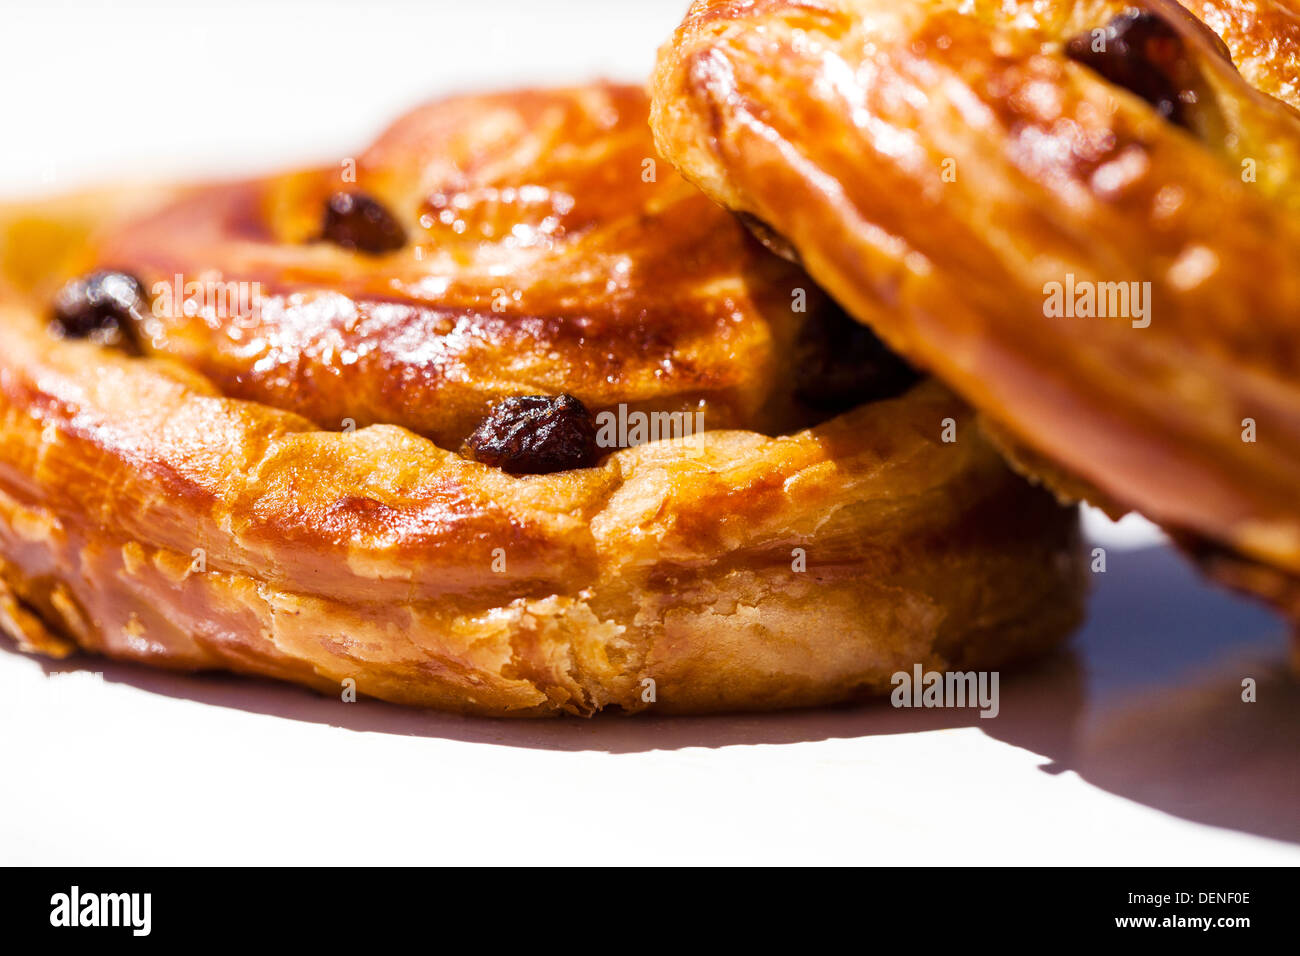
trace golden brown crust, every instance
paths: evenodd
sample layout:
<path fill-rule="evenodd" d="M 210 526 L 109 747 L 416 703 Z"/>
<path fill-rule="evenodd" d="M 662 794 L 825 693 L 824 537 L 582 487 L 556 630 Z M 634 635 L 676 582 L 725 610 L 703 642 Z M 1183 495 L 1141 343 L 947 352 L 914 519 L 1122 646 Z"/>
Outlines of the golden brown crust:
<path fill-rule="evenodd" d="M 335 693 L 350 678 L 363 695 L 463 712 L 500 715 L 589 714 L 606 707 L 683 712 L 797 706 L 847 700 L 889 689 L 890 674 L 913 665 L 993 668 L 1050 647 L 1070 631 L 1082 613 L 1075 516 L 1016 479 L 980 435 L 964 406 L 933 382 L 786 437 L 725 430 L 614 451 L 593 468 L 519 478 L 462 457 L 397 423 L 330 432 L 293 411 L 230 397 L 204 375 L 206 351 L 190 366 L 167 348 L 141 357 L 49 335 L 39 301 L 51 277 L 79 261 L 95 201 L 82 199 L 65 208 L 26 211 L 4 225 L 0 253 L 12 289 L 0 293 L 0 624 L 29 648 L 57 654 L 80 648 L 169 668 L 219 668 L 283 678 Z M 733 252 L 710 246 L 699 275 L 729 271 Z M 338 259 L 339 285 L 374 263 Z M 111 235 L 141 235 L 128 223 Z M 947 419 L 957 440 L 942 441 Z M 305 255 L 284 243 L 282 257 Z"/>
<path fill-rule="evenodd" d="M 1277 2 L 1200 4 L 1201 13 L 1219 10 L 1223 41 L 1169 0 L 1141 4 L 1172 25 L 1198 78 L 1199 94 L 1186 129 L 1164 120 L 1151 104 L 1065 56 L 1064 43 L 1121 15 L 1128 3 L 958 3 L 885 0 L 696 2 L 658 64 L 652 118 L 661 150 L 715 200 L 761 219 L 793 245 L 814 279 L 901 353 L 941 378 L 1033 453 L 1114 502 L 1292 571 L 1300 570 L 1300 339 L 1291 328 L 1300 312 L 1299 121 L 1292 108 L 1255 90 L 1248 80 L 1293 101 L 1295 28 L 1291 6 Z M 1048 284 L 1068 277 L 1085 282 L 1151 282 L 1149 326 L 1133 315 L 1109 319 L 1048 317 L 1044 311 Z M 1246 418 L 1256 423 L 1256 441 L 1242 441 Z M 1246 24 L 1252 10 L 1278 30 Z M 1246 76 L 1225 59 L 1224 41 Z"/>
<path fill-rule="evenodd" d="M 1233 63 L 1247 81 L 1256 88 L 1300 109 L 1300 7 L 1292 0 L 1180 0 L 1181 4 L 1221 37 L 1231 52 Z"/>
<path fill-rule="evenodd" d="M 839 700 L 888 689 L 889 674 L 913 664 L 998 666 L 1059 640 L 1078 619 L 1080 585 L 1068 514 L 1012 479 L 950 397 L 931 384 L 897 400 L 867 406 L 810 432 L 776 440 L 741 432 L 707 432 L 697 459 L 661 442 L 616 452 L 599 469 L 518 479 L 443 451 L 401 429 L 378 425 L 347 436 L 318 432 L 292 415 L 207 395 L 150 366 L 62 362 L 30 352 L 17 315 L 5 314 L 2 431 L 9 453 L 0 474 L 0 547 L 9 586 L 56 629 L 91 650 L 167 666 L 233 668 L 329 687 L 351 677 L 366 695 L 478 713 L 590 712 L 608 705 L 641 710 L 642 678 L 657 681 L 657 707 L 669 711 L 778 707 Z M 956 444 L 937 440 L 945 417 L 962 421 Z M 806 549 L 807 572 L 794 573 L 795 548 Z M 497 547 L 505 568 L 492 571 Z"/>
<path fill-rule="evenodd" d="M 196 189 L 148 217 L 133 219 L 98 239 L 88 266 L 130 267 L 148 287 L 213 276 L 261 285 L 257 316 L 236 316 L 227 300 L 191 300 L 192 315 L 173 292 L 170 305 L 160 298 L 140 337 L 151 353 L 172 355 L 204 374 L 226 393 L 296 411 L 328 429 L 380 422 L 405 426 L 448 447 L 457 447 L 497 399 L 510 395 L 570 392 L 596 412 L 623 402 L 641 410 L 702 410 L 714 427 L 786 428 L 799 421 L 789 395 L 790 358 L 800 321 L 820 308 L 820 296 L 796 269 L 764 253 L 737 223 L 658 157 L 646 121 L 649 100 L 638 87 L 600 86 L 458 97 L 429 103 L 399 120 L 353 163 Z M 322 213 L 332 192 L 360 190 L 382 202 L 402 224 L 409 241 L 397 251 L 367 257 L 320 240 Z M 808 299 L 805 313 L 790 308 L 797 288 Z"/>

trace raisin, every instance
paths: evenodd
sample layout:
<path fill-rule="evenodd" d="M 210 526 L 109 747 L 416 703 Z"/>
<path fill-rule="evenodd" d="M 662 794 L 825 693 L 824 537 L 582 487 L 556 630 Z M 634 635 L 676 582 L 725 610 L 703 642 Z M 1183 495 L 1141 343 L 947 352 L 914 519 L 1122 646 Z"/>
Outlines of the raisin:
<path fill-rule="evenodd" d="M 822 412 L 838 413 L 868 402 L 890 398 L 902 393 L 919 379 L 919 373 L 884 345 L 870 329 L 853 319 L 832 302 L 818 311 L 802 328 L 795 346 L 796 370 L 795 397 L 807 406 Z"/>
<path fill-rule="evenodd" d="M 406 242 L 406 235 L 401 225 L 380 202 L 362 192 L 337 192 L 327 202 L 322 229 L 322 238 L 346 249 L 371 254 L 379 254 L 400 249 Z"/>
<path fill-rule="evenodd" d="M 542 474 L 592 466 L 598 458 L 595 420 L 583 403 L 571 394 L 556 396 L 537 395 L 513 397 L 502 400 L 479 425 L 466 442 L 465 453 L 474 460 L 500 468 L 510 474 Z"/>
<path fill-rule="evenodd" d="M 130 341 L 134 321 L 141 320 L 147 310 L 142 282 L 130 274 L 116 271 L 99 271 L 68 281 L 54 297 L 52 325 L 61 335 L 71 338 L 91 338 L 104 344 L 117 345 Z"/>
<path fill-rule="evenodd" d="M 1151 104 L 1161 116 L 1179 126 L 1190 129 L 1186 106 L 1188 99 L 1196 100 L 1191 88 L 1195 85 L 1196 69 L 1187 57 L 1182 38 L 1165 20 L 1149 12 L 1131 10 L 1112 18 L 1095 44 L 1092 32 L 1074 36 L 1065 46 L 1067 56 L 1093 70 L 1107 80 L 1128 90 Z"/>

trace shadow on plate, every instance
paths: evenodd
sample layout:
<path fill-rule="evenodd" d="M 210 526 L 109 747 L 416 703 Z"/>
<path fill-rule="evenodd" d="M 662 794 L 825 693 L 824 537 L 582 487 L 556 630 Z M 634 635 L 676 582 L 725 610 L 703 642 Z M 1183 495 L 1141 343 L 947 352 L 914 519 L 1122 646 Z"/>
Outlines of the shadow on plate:
<path fill-rule="evenodd" d="M 604 715 L 588 720 L 514 721 L 459 717 L 406 709 L 372 700 L 348 704 L 278 683 L 221 675 L 179 675 L 96 659 L 92 665 L 106 680 L 201 703 L 364 732 L 427 737 L 534 749 L 623 753 L 760 744 L 781 744 L 975 727 L 991 737 L 1045 757 L 1043 772 L 1072 771 L 1106 791 L 1190 820 L 1300 843 L 1300 688 L 1286 666 L 1282 625 L 1262 609 L 1206 586 L 1166 547 L 1111 553 L 1107 574 L 1097 575 L 1089 621 L 1069 649 L 1017 673 L 1002 675 L 999 717 L 981 720 L 976 710 L 894 709 L 887 701 L 841 709 L 692 718 Z M 1242 702 L 1242 679 L 1256 681 L 1258 703 Z M 77 669 L 77 661 L 45 664 L 46 673 Z"/>

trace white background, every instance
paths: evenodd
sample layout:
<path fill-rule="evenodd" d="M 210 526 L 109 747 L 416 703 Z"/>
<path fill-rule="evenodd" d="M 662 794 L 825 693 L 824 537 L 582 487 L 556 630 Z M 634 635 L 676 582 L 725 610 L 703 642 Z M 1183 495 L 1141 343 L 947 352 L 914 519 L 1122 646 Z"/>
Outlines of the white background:
<path fill-rule="evenodd" d="M 847 710 L 707 719 L 622 718 L 521 723 L 450 718 L 368 702 L 346 705 L 292 687 L 220 676 L 179 677 L 92 659 L 51 667 L 0 642 L 0 863 L 562 863 L 823 862 L 850 863 L 1300 863 L 1300 693 L 1286 673 L 1284 627 L 1265 612 L 1204 585 L 1137 520 L 1117 528 L 1091 517 L 1088 525 L 1109 550 L 1108 572 L 1097 576 L 1091 619 L 1069 653 L 1002 684 L 1001 717 L 982 721 L 971 713 L 898 711 L 879 705 Z M 645 76 L 686 2 L 502 1 L 416 3 L 38 4 L 4 11 L 5 54 L 0 60 L 0 194 L 30 195 L 117 176 L 248 171 L 353 154 L 399 111 L 433 94 L 477 88 Z M 1258 679 L 1260 703 L 1240 702 L 1241 678 Z"/>

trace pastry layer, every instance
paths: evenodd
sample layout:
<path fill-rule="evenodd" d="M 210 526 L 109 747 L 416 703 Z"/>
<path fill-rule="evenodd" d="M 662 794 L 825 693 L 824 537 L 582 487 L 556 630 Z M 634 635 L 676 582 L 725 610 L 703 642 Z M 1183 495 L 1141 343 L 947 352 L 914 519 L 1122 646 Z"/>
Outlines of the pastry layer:
<path fill-rule="evenodd" d="M 802 431 L 777 436 L 717 427 L 712 412 L 729 407 L 753 426 L 775 395 L 777 407 L 793 409 L 790 381 L 773 371 L 795 358 L 776 345 L 810 314 L 791 310 L 786 283 L 807 283 L 678 179 L 663 202 L 695 211 L 680 226 L 656 217 L 657 203 L 621 218 L 599 253 L 559 259 L 544 268 L 493 243 L 440 246 L 425 259 L 320 248 L 305 228 L 250 237 L 230 234 L 223 205 L 230 196 L 278 195 L 286 180 L 184 191 L 141 220 L 135 191 L 83 196 L 0 215 L 0 624 L 27 648 L 61 656 L 78 648 L 166 668 L 228 669 L 389 700 L 481 715 L 590 714 L 607 707 L 665 712 L 765 709 L 847 701 L 890 689 L 890 676 L 913 667 L 992 669 L 1055 646 L 1082 613 L 1076 515 L 1014 476 L 973 424 L 971 413 L 940 384 L 925 382 Z M 595 346 L 569 326 L 587 323 L 619 349 L 618 375 L 573 374 L 572 389 L 596 388 L 596 402 L 648 402 L 671 406 L 685 391 L 705 395 L 707 432 L 606 451 L 595 467 L 518 477 L 460 456 L 451 443 L 465 427 L 445 380 L 408 379 L 383 364 L 409 362 L 414 351 L 377 339 L 371 353 L 376 363 L 360 380 L 340 379 L 328 393 L 342 404 L 327 415 L 296 390 L 281 391 L 275 372 L 222 373 L 233 323 L 196 323 L 197 333 L 177 315 L 144 317 L 140 355 L 50 333 L 49 295 L 62 279 L 92 266 L 118 266 L 150 281 L 166 252 L 216 278 L 255 275 L 276 259 L 301 287 L 371 302 L 369 288 L 389 268 L 409 282 L 421 268 L 438 278 L 464 255 L 467 289 L 480 267 L 473 256 L 504 256 L 525 303 L 549 301 L 562 264 L 582 267 L 587 284 L 547 320 L 515 315 L 520 329 L 541 331 L 509 339 L 484 332 L 481 357 L 455 366 L 466 393 L 483 408 L 507 379 L 509 388 L 570 388 L 570 373 Z M 384 185 L 435 161 L 461 131 L 472 140 L 486 117 L 543 99 L 491 99 L 478 111 L 461 102 L 428 109 L 445 119 L 436 144 L 388 133 L 366 187 L 396 211 L 409 209 Z M 456 160 L 466 176 L 508 155 L 516 179 L 527 178 L 520 156 L 564 144 L 506 123 L 522 139 L 512 150 L 493 139 Z M 659 259 L 660 282 L 611 293 L 618 306 L 595 292 L 665 251 L 691 247 L 686 259 Z M 277 312 L 268 335 L 332 341 L 305 305 Z M 493 212 L 494 229 L 534 223 L 527 203 Z M 603 157 L 612 151 L 561 110 L 578 139 Z M 754 304 L 769 295 L 781 299 L 785 318 L 768 320 Z M 501 369 L 546 369 L 541 382 L 510 378 Z M 349 411 L 359 427 L 338 429 L 328 415 Z M 603 87 L 561 98 L 603 101 Z M 610 137 L 632 136 L 611 117 Z"/>
<path fill-rule="evenodd" d="M 1300 568 L 1300 361 L 1300 189 L 1300 122 L 1295 111 L 1296 9 L 1285 0 L 1212 0 L 1191 5 L 1223 39 L 1170 0 L 1149 0 L 1135 24 L 1127 2 L 945 2 L 934 0 L 712 0 L 696 3 L 658 61 L 652 119 L 662 151 L 713 199 L 766 223 L 831 295 L 905 357 L 939 377 L 995 423 L 1006 446 L 1023 445 L 1022 461 L 1042 460 L 1072 488 L 1093 487 L 1100 502 L 1138 510 L 1172 530 L 1203 537 L 1295 574 Z M 1160 106 L 1166 85 L 1179 95 Z"/>
<path fill-rule="evenodd" d="M 640 410 L 703 411 L 711 427 L 787 428 L 800 423 L 790 390 L 797 379 L 791 361 L 801 324 L 825 302 L 801 271 L 767 254 L 727 212 L 710 201 L 658 156 L 647 124 L 648 98 L 638 87 L 597 85 L 449 98 L 431 103 L 399 119 L 366 151 L 328 167 L 190 189 L 150 216 L 133 218 L 97 238 L 84 267 L 128 269 L 150 289 L 196 284 L 193 296 L 158 296 L 138 338 L 150 353 L 175 357 L 201 372 L 226 393 L 296 411 L 328 429 L 384 422 L 403 426 L 454 448 L 500 398 L 512 395 L 570 392 L 595 412 L 623 403 Z M 400 248 L 368 256 L 320 239 L 323 212 L 331 195 L 358 191 L 382 204 L 407 236 Z M 239 308 L 250 300 L 254 282 L 259 308 Z M 217 283 L 245 283 L 209 294 Z"/>

